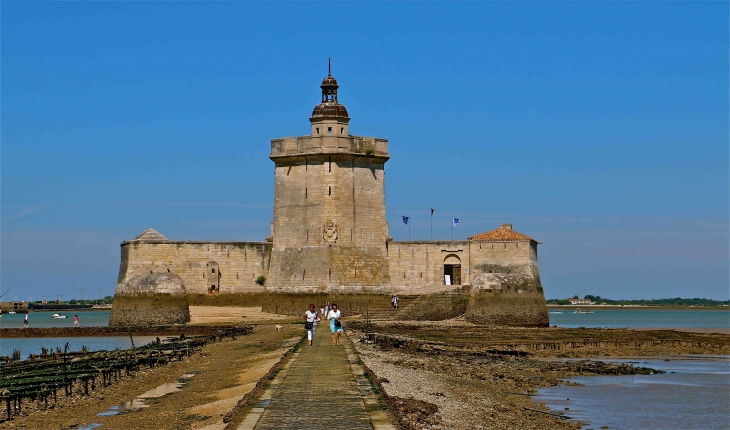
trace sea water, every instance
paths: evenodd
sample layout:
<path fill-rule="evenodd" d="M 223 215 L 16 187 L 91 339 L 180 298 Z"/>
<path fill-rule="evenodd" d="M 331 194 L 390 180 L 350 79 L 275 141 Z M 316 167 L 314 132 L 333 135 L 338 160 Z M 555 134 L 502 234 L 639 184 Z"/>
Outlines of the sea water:
<path fill-rule="evenodd" d="M 587 423 L 582 427 L 597 429 L 606 426 L 611 429 L 728 429 L 730 425 L 730 357 L 689 356 L 685 355 L 648 359 L 644 358 L 628 359 L 595 359 L 608 362 L 629 362 L 635 365 L 664 370 L 666 374 L 607 376 L 578 376 L 567 379 L 585 386 L 562 386 L 540 389 L 535 401 L 544 401 L 552 411 L 563 413 L 575 420 Z"/>
<path fill-rule="evenodd" d="M 45 311 L 43 312 L 30 312 L 28 315 L 29 327 L 34 328 L 65 327 L 73 327 L 74 323 L 74 315 L 79 316 L 79 325 L 83 327 L 89 327 L 108 326 L 110 311 L 85 311 L 81 312 L 65 311 Z M 0 319 L 0 328 L 22 328 L 26 314 L 19 313 L 13 314 L 4 313 Z M 67 316 L 67 318 L 51 318 L 53 314 L 58 314 Z"/>
<path fill-rule="evenodd" d="M 611 327 L 634 328 L 709 328 L 730 330 L 730 309 L 710 309 L 706 310 L 688 309 L 660 309 L 635 308 L 625 309 L 592 307 L 580 308 L 584 311 L 592 311 L 592 314 L 575 313 L 575 308 L 556 309 L 552 307 L 548 310 L 550 325 L 572 328 L 581 327 Z"/>
<path fill-rule="evenodd" d="M 67 342 L 71 351 L 80 351 L 84 345 L 90 351 L 124 349 L 132 348 L 132 342 L 128 336 L 70 337 L 43 337 L 21 338 L 0 338 L 0 356 L 11 356 L 15 349 L 20 349 L 22 359 L 28 358 L 30 354 L 40 354 L 43 347 L 53 351 L 58 347 L 64 349 Z M 30 328 L 73 327 L 74 315 L 78 315 L 80 327 L 101 327 L 108 326 L 110 311 L 86 311 L 80 312 L 53 311 L 49 312 L 32 312 L 28 314 Z M 0 319 L 0 328 L 22 328 L 25 315 L 20 313 L 14 314 L 3 313 Z M 140 346 L 155 340 L 156 336 L 134 336 L 134 346 Z M 57 313 L 69 317 L 61 320 L 50 316 Z"/>

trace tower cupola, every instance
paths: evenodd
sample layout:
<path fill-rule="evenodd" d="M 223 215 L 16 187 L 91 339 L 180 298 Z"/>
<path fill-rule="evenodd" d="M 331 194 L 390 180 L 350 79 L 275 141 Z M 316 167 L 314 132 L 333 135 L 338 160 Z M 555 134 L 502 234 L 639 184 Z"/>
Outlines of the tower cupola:
<path fill-rule="evenodd" d="M 344 105 L 340 104 L 338 100 L 338 90 L 339 86 L 336 80 L 331 74 L 331 59 L 328 66 L 328 75 L 324 78 L 320 87 L 322 90 L 322 97 L 321 102 L 314 109 L 310 121 L 312 124 L 312 135 L 348 135 L 348 129 L 347 125 L 350 119 L 347 111 Z"/>

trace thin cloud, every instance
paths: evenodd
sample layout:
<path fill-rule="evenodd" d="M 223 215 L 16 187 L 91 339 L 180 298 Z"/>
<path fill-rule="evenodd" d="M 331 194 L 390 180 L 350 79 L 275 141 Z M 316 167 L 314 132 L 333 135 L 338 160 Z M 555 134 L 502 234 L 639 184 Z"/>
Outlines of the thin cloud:
<path fill-rule="evenodd" d="M 44 209 L 41 207 L 37 207 L 33 208 L 29 208 L 19 211 L 7 216 L 2 217 L 2 221 L 5 223 L 9 223 L 17 220 L 31 214 Z"/>
<path fill-rule="evenodd" d="M 141 207 L 148 206 L 146 207 L 187 206 L 212 207 L 252 208 L 261 208 L 265 209 L 272 208 L 272 204 L 252 203 L 222 202 L 153 202 L 151 203 L 112 203 L 96 204 L 93 206 L 108 207 Z"/>

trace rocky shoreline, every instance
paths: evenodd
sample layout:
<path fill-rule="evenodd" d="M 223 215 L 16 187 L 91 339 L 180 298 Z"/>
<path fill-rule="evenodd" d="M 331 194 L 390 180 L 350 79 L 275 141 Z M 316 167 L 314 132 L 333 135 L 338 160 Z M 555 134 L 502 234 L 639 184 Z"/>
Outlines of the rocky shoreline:
<path fill-rule="evenodd" d="M 439 323 L 413 324 L 386 323 L 353 333 L 357 350 L 372 379 L 379 383 L 391 408 L 404 429 L 538 429 L 559 429 L 580 428 L 581 424 L 570 420 L 570 410 L 552 411 L 531 398 L 539 388 L 564 384 L 563 380 L 575 375 L 615 375 L 664 373 L 654 369 L 587 359 L 552 360 L 557 358 L 630 355 L 639 356 L 690 353 L 730 354 L 730 337 L 725 335 L 710 335 L 672 332 L 667 330 L 654 332 L 626 330 L 560 329 L 497 329 L 493 327 L 478 327 L 452 320 Z M 535 348 L 535 344 L 560 345 L 560 348 Z"/>

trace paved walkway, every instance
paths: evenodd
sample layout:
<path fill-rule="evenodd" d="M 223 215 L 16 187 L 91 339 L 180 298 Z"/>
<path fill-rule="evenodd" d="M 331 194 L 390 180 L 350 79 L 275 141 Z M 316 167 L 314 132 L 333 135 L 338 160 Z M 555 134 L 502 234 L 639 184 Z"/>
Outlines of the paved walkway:
<path fill-rule="evenodd" d="M 396 429 L 391 425 L 389 413 L 384 410 L 382 400 L 373 392 L 370 384 L 364 376 L 359 360 L 348 338 L 344 334 L 341 338 L 342 346 L 332 346 L 328 323 L 324 322 L 319 324 L 315 334 L 314 346 L 304 346 L 290 358 L 260 398 L 256 407 L 252 409 L 238 429 L 242 430 L 291 429 L 362 429 L 377 430 Z"/>

